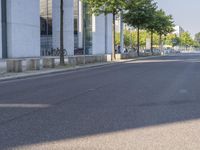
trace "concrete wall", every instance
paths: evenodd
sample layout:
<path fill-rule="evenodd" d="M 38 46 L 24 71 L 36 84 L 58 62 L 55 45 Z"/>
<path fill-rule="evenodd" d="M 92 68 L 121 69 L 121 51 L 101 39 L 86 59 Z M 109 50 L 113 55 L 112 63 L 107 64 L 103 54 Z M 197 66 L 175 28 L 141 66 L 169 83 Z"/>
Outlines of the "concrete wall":
<path fill-rule="evenodd" d="M 112 44 L 113 46 L 112 40 L 113 36 L 112 38 L 112 22 L 113 18 L 112 14 L 108 14 L 107 17 L 107 54 L 111 54 L 112 52 Z"/>
<path fill-rule="evenodd" d="M 64 0 L 64 48 L 67 50 L 68 54 L 73 55 L 74 53 L 74 1 L 72 0 Z M 60 0 L 53 0 L 52 3 L 53 3 L 52 8 L 53 6 L 53 47 L 55 48 L 59 48 L 60 46 Z"/>
<path fill-rule="evenodd" d="M 18 57 L 35 57 L 40 56 L 40 20 L 39 15 L 40 17 L 39 10 L 39 0 L 7 0 L 7 29 L 8 35 L 7 33 L 8 49 L 8 56 L 9 58 Z"/>
<path fill-rule="evenodd" d="M 81 5 L 83 5 L 81 1 L 79 1 L 79 16 L 78 23 L 79 21 L 78 30 L 79 33 L 78 34 L 78 46 L 79 48 L 83 48 L 83 6 Z"/>
<path fill-rule="evenodd" d="M 2 19 L 1 16 L 2 18 L 1 9 L 1 0 L 0 2 L 0 58 L 2 58 Z"/>

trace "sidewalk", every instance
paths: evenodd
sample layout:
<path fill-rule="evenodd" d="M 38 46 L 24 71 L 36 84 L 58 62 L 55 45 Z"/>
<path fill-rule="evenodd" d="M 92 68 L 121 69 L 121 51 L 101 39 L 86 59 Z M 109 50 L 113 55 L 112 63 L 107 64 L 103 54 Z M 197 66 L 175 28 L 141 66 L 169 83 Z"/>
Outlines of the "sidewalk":
<path fill-rule="evenodd" d="M 72 66 L 63 66 L 65 67 L 60 66 L 56 66 L 56 68 L 45 69 L 43 68 L 40 70 L 29 71 L 25 71 L 20 73 L 7 73 L 6 70 L 5 66 L 5 62 L 4 62 L 0 60 L 0 81 L 2 81 L 14 79 L 28 78 L 29 77 L 43 75 L 55 73 L 59 73 L 69 71 L 73 71 L 88 68 L 103 66 L 108 65 L 114 64 L 127 62 L 139 60 L 146 59 L 153 57 L 161 57 L 159 56 L 149 56 L 147 57 L 140 57 L 132 59 L 126 59 L 115 61 L 108 62 L 102 63 L 98 63 L 82 65 Z"/>

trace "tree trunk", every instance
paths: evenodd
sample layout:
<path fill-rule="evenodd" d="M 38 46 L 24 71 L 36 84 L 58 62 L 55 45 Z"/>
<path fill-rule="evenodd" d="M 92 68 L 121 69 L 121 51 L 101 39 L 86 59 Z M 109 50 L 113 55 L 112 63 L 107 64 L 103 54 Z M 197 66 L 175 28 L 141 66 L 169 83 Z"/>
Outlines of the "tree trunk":
<path fill-rule="evenodd" d="M 60 0 L 60 65 L 64 65 L 65 64 L 64 57 L 64 35 L 63 31 L 64 19 L 63 20 L 64 16 L 63 1 L 64 0 Z"/>
<path fill-rule="evenodd" d="M 151 52 L 153 56 L 153 32 L 151 30 Z"/>
<path fill-rule="evenodd" d="M 112 60 L 115 60 L 115 14 L 113 11 L 113 16 L 112 29 L 113 42 L 112 49 L 112 55 L 111 53 L 112 57 Z"/>
<path fill-rule="evenodd" d="M 159 47 L 162 52 L 162 35 L 160 33 L 159 38 Z"/>
<path fill-rule="evenodd" d="M 137 32 L 137 54 L 139 57 L 140 53 L 140 29 L 138 25 Z"/>
<path fill-rule="evenodd" d="M 124 51 L 124 32 L 123 19 L 123 11 L 121 11 L 120 14 L 120 52 L 118 53 L 123 53 Z"/>
<path fill-rule="evenodd" d="M 108 19 L 107 14 L 105 14 L 105 54 L 109 53 L 108 52 L 107 48 L 108 46 L 108 44 L 107 41 L 108 43 L 107 38 L 108 26 L 108 22 L 107 17 Z"/>
<path fill-rule="evenodd" d="M 132 31 L 130 29 L 130 47 L 132 51 L 133 49 L 133 40 L 132 35 Z"/>

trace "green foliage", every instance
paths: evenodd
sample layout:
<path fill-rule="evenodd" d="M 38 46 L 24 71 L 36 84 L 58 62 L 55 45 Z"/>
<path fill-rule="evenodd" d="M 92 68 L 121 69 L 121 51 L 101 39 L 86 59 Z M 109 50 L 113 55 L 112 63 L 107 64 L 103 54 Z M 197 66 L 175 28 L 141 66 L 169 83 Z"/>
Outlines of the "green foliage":
<path fill-rule="evenodd" d="M 143 30 L 143 31 L 140 32 L 140 45 L 141 47 L 145 47 L 146 46 L 147 32 Z"/>
<path fill-rule="evenodd" d="M 124 43 L 125 47 L 129 47 L 131 44 L 131 39 L 132 41 L 131 37 L 132 33 L 130 31 L 126 30 L 124 32 Z"/>
<path fill-rule="evenodd" d="M 154 0 L 127 0 L 127 4 L 125 8 L 126 11 L 125 12 L 123 16 L 124 20 L 124 22 L 133 27 L 137 28 L 137 53 L 139 57 L 139 52 L 140 46 L 144 46 L 146 42 L 146 37 L 145 40 L 140 38 L 140 29 L 145 29 L 145 28 L 151 21 L 157 8 L 156 2 L 155 4 L 153 1 Z"/>
<path fill-rule="evenodd" d="M 124 22 L 131 26 L 135 27 L 136 28 L 141 28 L 139 29 L 145 28 L 148 23 L 150 23 L 152 18 L 154 14 L 156 9 L 157 9 L 156 3 L 152 3 L 154 2 L 151 0 L 130 0 L 127 2 L 126 9 L 126 13 L 124 13 Z"/>
<path fill-rule="evenodd" d="M 154 47 L 158 45 L 159 45 L 159 35 L 158 34 L 154 34 L 153 37 L 154 43 L 153 41 Z"/>
<path fill-rule="evenodd" d="M 86 3 L 87 3 L 90 9 L 90 13 L 93 14 L 97 15 L 104 14 L 110 14 L 108 13 L 116 14 L 125 7 L 125 1 L 123 0 L 81 0 Z"/>
<path fill-rule="evenodd" d="M 190 32 L 183 32 L 180 37 L 182 47 L 183 46 L 187 46 L 185 47 L 189 46 L 193 46 L 194 42 L 193 39 L 192 39 L 190 34 L 188 33 Z"/>
<path fill-rule="evenodd" d="M 136 47 L 137 39 L 137 33 L 138 32 L 134 31 L 125 30 L 124 33 L 124 43 L 125 47 Z M 143 29 L 140 33 L 140 45 L 141 47 L 145 47 L 146 45 L 146 39 L 148 35 L 148 33 L 144 30 Z M 116 33 L 115 36 L 116 34 L 116 38 L 115 43 L 116 45 L 120 45 L 120 33 Z"/>
<path fill-rule="evenodd" d="M 174 31 L 174 25 L 175 27 L 172 16 L 170 15 L 166 15 L 164 11 L 162 10 L 157 10 L 155 14 L 154 18 L 152 22 L 147 28 L 148 29 L 153 30 L 153 31 L 158 33 L 160 35 L 168 35 L 166 34 L 170 33 Z"/>
<path fill-rule="evenodd" d="M 168 34 L 165 38 L 164 44 L 165 43 L 167 45 L 173 46 L 172 47 L 180 45 L 179 46 L 191 47 L 189 46 L 196 47 L 200 47 L 200 44 L 195 40 L 193 40 L 189 32 L 183 32 L 180 37 L 178 37 L 174 34 Z"/>
<path fill-rule="evenodd" d="M 120 33 L 115 33 L 115 45 L 120 45 Z"/>
<path fill-rule="evenodd" d="M 167 45 L 169 45 L 173 47 L 179 45 L 180 43 L 180 38 L 175 35 L 177 34 L 168 34 L 165 38 L 164 44 L 165 43 Z"/>
<path fill-rule="evenodd" d="M 200 43 L 198 41 L 194 41 L 193 46 L 197 48 L 200 48 Z"/>

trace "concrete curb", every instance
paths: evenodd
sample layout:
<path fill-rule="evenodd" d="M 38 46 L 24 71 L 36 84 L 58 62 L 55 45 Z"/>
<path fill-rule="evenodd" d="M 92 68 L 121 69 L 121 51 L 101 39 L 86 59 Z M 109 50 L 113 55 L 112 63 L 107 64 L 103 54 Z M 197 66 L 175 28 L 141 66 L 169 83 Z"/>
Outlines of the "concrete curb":
<path fill-rule="evenodd" d="M 3 81 L 13 80 L 20 79 L 24 79 L 32 77 L 42 76 L 43 75 L 54 74 L 68 72 L 73 71 L 77 71 L 90 68 L 96 68 L 109 65 L 122 64 L 120 63 L 130 62 L 134 61 L 147 59 L 152 58 L 163 57 L 161 56 L 148 56 L 144 57 L 140 57 L 131 59 L 127 59 L 118 61 L 116 61 L 101 63 L 89 64 L 85 65 L 72 67 L 66 68 L 55 69 L 47 70 L 43 70 L 31 72 L 28 72 L 16 74 L 12 76 L 0 77 L 0 82 Z"/>

